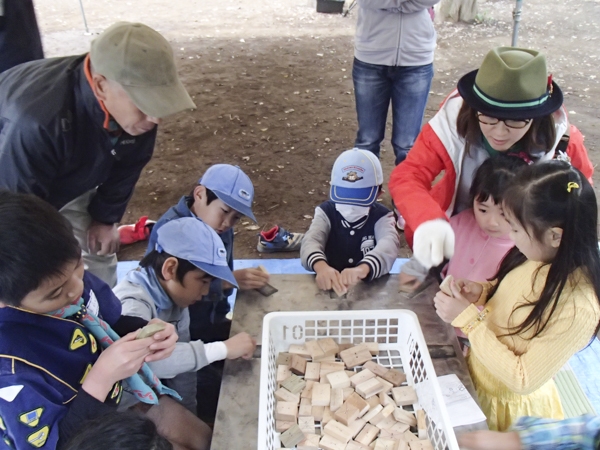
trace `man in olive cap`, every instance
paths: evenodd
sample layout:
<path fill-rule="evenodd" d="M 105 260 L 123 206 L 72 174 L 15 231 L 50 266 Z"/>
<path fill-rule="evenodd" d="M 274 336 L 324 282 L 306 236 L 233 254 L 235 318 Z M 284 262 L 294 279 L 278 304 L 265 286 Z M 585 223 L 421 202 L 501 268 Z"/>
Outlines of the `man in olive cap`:
<path fill-rule="evenodd" d="M 107 29 L 93 42 L 89 54 L 35 61 L 17 66 L 0 75 L 0 188 L 35 194 L 59 209 L 72 225 L 83 251 L 83 258 L 89 270 L 112 286 L 116 284 L 116 252 L 120 243 L 116 224 L 121 220 L 141 171 L 151 158 L 155 143 L 157 127 L 163 117 L 196 107 L 178 77 L 170 44 L 156 31 L 140 23 L 118 22 Z"/>

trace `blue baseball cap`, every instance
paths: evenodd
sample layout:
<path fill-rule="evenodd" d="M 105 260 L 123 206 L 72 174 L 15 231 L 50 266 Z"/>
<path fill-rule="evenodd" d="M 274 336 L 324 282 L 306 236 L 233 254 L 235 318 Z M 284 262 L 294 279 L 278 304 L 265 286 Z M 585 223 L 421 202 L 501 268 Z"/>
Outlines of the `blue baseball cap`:
<path fill-rule="evenodd" d="M 227 252 L 221 239 L 214 230 L 199 219 L 194 217 L 184 217 L 167 222 L 157 230 L 157 241 L 155 249 L 159 252 L 165 252 L 171 255 L 188 261 L 201 270 L 214 277 L 228 282 L 237 287 L 238 285 L 232 272 L 227 263 Z"/>
<path fill-rule="evenodd" d="M 199 181 L 200 185 L 204 186 L 214 192 L 216 196 L 228 206 L 241 213 L 257 223 L 257 221 L 251 209 L 254 195 L 254 187 L 249 177 L 237 166 L 226 164 L 217 164 L 212 166 L 207 170 Z"/>
<path fill-rule="evenodd" d="M 383 183 L 383 177 L 382 168 L 379 160 L 372 152 L 356 148 L 345 151 L 337 158 L 332 169 L 331 180 L 330 198 L 335 202 L 340 203 L 361 206 L 371 206 L 376 200 L 379 192 L 379 188 Z"/>

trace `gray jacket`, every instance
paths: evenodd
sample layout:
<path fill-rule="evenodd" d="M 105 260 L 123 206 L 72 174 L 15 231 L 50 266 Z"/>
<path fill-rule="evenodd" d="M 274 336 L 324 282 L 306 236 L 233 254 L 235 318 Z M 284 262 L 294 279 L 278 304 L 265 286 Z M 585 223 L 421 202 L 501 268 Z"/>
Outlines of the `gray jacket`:
<path fill-rule="evenodd" d="M 181 395 L 184 406 L 194 412 L 196 411 L 196 371 L 208 364 L 203 342 L 198 340 L 190 342 L 189 324 L 190 320 L 187 308 L 181 309 L 172 303 L 172 308 L 158 311 L 151 295 L 145 288 L 129 280 L 125 279 L 114 288 L 114 292 L 121 302 L 122 306 L 122 315 L 134 316 L 149 320 L 156 318 L 175 325 L 179 338 L 174 351 L 168 358 L 150 363 L 150 367 L 157 376 L 162 379 L 168 379 L 166 384 L 177 391 Z"/>
<path fill-rule="evenodd" d="M 439 2 L 439 0 L 358 0 L 358 17 L 355 38 L 355 57 L 360 61 L 371 64 L 391 66 L 419 66 L 432 63 L 436 44 L 436 34 L 431 17 L 427 9 Z"/>

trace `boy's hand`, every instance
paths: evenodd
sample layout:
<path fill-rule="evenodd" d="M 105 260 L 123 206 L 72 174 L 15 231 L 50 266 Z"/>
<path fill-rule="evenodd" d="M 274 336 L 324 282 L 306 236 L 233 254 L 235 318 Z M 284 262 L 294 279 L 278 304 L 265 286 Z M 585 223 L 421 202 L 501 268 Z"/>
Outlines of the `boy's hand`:
<path fill-rule="evenodd" d="M 414 293 L 423 283 L 416 277 L 412 275 L 409 275 L 403 272 L 399 272 L 399 291 L 407 293 Z"/>
<path fill-rule="evenodd" d="M 458 435 L 457 439 L 460 447 L 469 450 L 520 450 L 522 447 L 518 432 L 506 432 L 484 431 L 482 430 Z"/>
<path fill-rule="evenodd" d="M 334 289 L 338 294 L 343 294 L 347 292 L 347 288 L 341 279 L 341 274 L 335 269 L 330 266 L 324 261 L 320 260 L 313 265 L 313 269 L 316 274 L 316 282 L 319 289 L 328 290 Z"/>
<path fill-rule="evenodd" d="M 353 268 L 348 268 L 343 270 L 340 275 L 341 277 L 341 282 L 347 287 L 352 286 L 356 284 L 368 276 L 370 269 L 367 264 L 360 264 Z"/>
<path fill-rule="evenodd" d="M 244 359 L 251 359 L 254 351 L 256 347 L 256 343 L 255 339 L 251 337 L 248 333 L 242 332 L 232 337 L 224 342 L 227 348 L 227 359 L 236 359 L 240 357 Z"/>
<path fill-rule="evenodd" d="M 151 354 L 150 346 L 154 343 L 153 337 L 136 340 L 137 330 L 126 335 L 112 344 L 102 352 L 85 379 L 82 388 L 90 395 L 100 401 L 104 402 L 113 385 L 118 381 L 122 380 L 138 372 L 147 356 Z"/>
<path fill-rule="evenodd" d="M 241 290 L 245 290 L 256 289 L 260 288 L 266 285 L 269 281 L 269 275 L 261 270 L 257 268 L 248 268 L 246 269 L 241 269 L 233 271 L 233 274 Z"/>
<path fill-rule="evenodd" d="M 145 362 L 150 362 L 164 359 L 170 356 L 173 352 L 178 339 L 178 335 L 174 325 L 155 318 L 148 323 L 161 323 L 165 324 L 165 329 L 156 333 L 151 337 L 154 342 L 150 345 L 150 349 L 152 352 L 145 360 Z"/>
<path fill-rule="evenodd" d="M 434 298 L 434 306 L 439 317 L 445 322 L 450 323 L 472 303 L 460 293 L 460 289 L 457 285 L 456 281 L 452 280 L 450 286 L 453 296 L 449 296 L 441 291 L 438 291 Z"/>
<path fill-rule="evenodd" d="M 93 221 L 92 222 L 87 231 L 87 242 L 90 253 L 100 255 L 107 255 L 115 253 L 119 250 L 120 240 L 117 224 L 109 225 Z"/>

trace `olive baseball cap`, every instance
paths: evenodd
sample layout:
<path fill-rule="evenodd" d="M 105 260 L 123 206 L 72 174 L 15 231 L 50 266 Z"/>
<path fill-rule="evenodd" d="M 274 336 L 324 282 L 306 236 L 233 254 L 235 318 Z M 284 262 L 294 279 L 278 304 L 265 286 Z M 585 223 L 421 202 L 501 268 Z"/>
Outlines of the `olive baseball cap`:
<path fill-rule="evenodd" d="M 90 58 L 93 70 L 107 78 L 120 84 L 137 107 L 146 115 L 157 118 L 163 118 L 182 111 L 196 107 L 179 78 L 176 70 L 172 48 L 168 42 L 160 33 L 141 23 L 117 22 L 108 28 L 91 43 Z"/>

